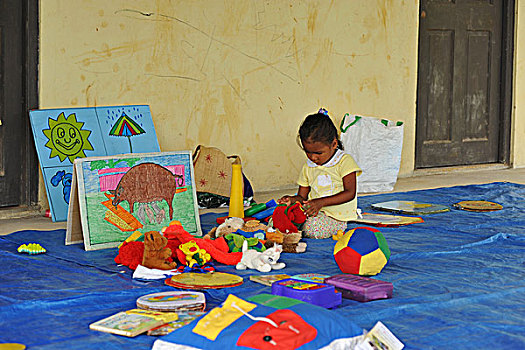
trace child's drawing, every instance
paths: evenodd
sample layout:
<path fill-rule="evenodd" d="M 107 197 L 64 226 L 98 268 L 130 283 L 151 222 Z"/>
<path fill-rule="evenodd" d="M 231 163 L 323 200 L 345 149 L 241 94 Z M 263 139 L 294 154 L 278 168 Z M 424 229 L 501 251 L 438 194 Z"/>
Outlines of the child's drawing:
<path fill-rule="evenodd" d="M 58 157 L 62 163 L 67 158 L 71 164 L 75 160 L 73 159 L 80 157 L 86 157 L 85 150 L 94 150 L 89 140 L 89 135 L 91 134 L 91 130 L 84 130 L 83 127 L 85 123 L 77 121 L 75 113 L 70 113 L 66 119 L 64 112 L 63 112 L 58 115 L 56 120 L 49 118 L 48 123 L 49 128 L 42 131 L 49 141 L 44 145 L 51 150 L 49 158 Z"/>
<path fill-rule="evenodd" d="M 53 221 L 66 221 L 68 213 L 69 193 L 67 189 L 68 174 L 72 174 L 74 160 L 79 158 L 111 155 L 135 152 L 147 153 L 160 151 L 149 107 L 145 105 L 120 106 L 52 109 L 33 110 L 29 112 L 33 134 L 51 211 Z M 63 170 L 63 177 L 59 176 Z M 133 148 L 131 138 L 133 136 Z"/>
<path fill-rule="evenodd" d="M 80 213 L 85 246 L 87 250 L 97 249 L 115 246 L 126 239 L 134 231 L 144 232 L 151 231 L 159 231 L 173 220 L 179 221 L 187 232 L 200 236 L 201 233 L 193 174 L 191 151 L 172 152 L 141 154 L 134 154 L 80 159 L 75 161 L 75 170 L 77 178 Z"/>

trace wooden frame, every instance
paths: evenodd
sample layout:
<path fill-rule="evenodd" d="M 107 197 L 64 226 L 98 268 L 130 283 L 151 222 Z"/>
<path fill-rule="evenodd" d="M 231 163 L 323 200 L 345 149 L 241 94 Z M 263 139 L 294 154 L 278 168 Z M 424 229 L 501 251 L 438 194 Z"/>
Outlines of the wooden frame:
<path fill-rule="evenodd" d="M 73 176 L 65 243 L 70 244 L 84 242 L 85 250 L 92 250 L 116 247 L 134 232 L 144 233 L 150 231 L 158 231 L 174 220 L 179 221 L 185 230 L 196 236 L 202 236 L 200 224 L 191 151 L 180 151 L 178 152 L 165 152 L 128 154 L 113 156 L 79 158 L 74 161 Z"/>

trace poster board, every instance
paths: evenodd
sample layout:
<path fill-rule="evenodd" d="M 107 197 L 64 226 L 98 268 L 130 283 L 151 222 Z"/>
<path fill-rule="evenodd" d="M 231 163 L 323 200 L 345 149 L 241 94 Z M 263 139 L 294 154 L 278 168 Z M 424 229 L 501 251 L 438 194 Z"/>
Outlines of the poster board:
<path fill-rule="evenodd" d="M 186 231 L 195 236 L 202 236 L 197 200 L 191 150 L 177 152 L 162 152 L 81 158 L 75 159 L 73 183 L 66 233 L 66 244 L 84 242 L 85 250 L 93 250 L 116 247 L 134 232 L 159 231 L 173 220 L 179 220 Z"/>
<path fill-rule="evenodd" d="M 160 150 L 149 106 L 145 105 L 129 105 L 125 106 L 107 106 L 30 110 L 29 115 L 35 143 L 53 222 L 67 220 L 73 174 L 73 163 L 75 159 L 86 157 L 111 155 L 138 152 L 144 153 L 151 152 L 159 152 Z"/>

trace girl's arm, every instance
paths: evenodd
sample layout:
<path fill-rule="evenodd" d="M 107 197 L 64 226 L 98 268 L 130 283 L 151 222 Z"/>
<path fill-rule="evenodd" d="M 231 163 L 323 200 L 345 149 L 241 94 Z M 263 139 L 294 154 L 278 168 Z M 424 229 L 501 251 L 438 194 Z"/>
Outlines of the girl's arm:
<path fill-rule="evenodd" d="M 315 199 L 308 201 L 307 199 L 303 202 L 305 210 L 306 215 L 311 216 L 316 216 L 321 208 L 327 206 L 336 205 L 348 202 L 354 199 L 356 195 L 356 172 L 353 172 L 343 177 L 343 191 L 333 195 L 325 197 Z"/>
<path fill-rule="evenodd" d="M 310 187 L 307 187 L 299 186 L 298 193 L 297 195 L 291 196 L 286 195 L 279 199 L 278 202 L 280 204 L 284 204 L 289 205 L 299 201 L 302 205 L 302 203 L 307 200 L 309 192 L 310 192 Z"/>

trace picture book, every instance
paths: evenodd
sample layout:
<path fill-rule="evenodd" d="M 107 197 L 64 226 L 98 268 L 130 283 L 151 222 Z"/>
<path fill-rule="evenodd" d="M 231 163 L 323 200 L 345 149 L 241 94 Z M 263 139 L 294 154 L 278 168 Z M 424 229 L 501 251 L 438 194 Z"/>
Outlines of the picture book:
<path fill-rule="evenodd" d="M 364 335 L 362 337 L 359 342 L 355 347 L 356 350 L 374 350 L 379 349 L 400 350 L 404 348 L 404 344 L 381 322 L 379 320 L 372 329 Z"/>
<path fill-rule="evenodd" d="M 275 274 L 273 275 L 254 275 L 250 276 L 250 280 L 257 283 L 260 283 L 267 286 L 271 286 L 274 282 L 285 279 L 289 278 L 292 276 L 285 274 Z"/>
<path fill-rule="evenodd" d="M 292 278 L 299 280 L 310 282 L 320 283 L 324 283 L 324 280 L 330 276 L 328 275 L 316 273 L 305 273 L 301 274 L 293 275 Z"/>
<path fill-rule="evenodd" d="M 178 319 L 154 328 L 147 331 L 147 335 L 155 336 L 159 336 L 168 334 L 177 329 L 190 323 L 195 319 L 205 314 L 205 311 L 187 311 L 183 312 L 178 312 Z"/>
<path fill-rule="evenodd" d="M 164 324 L 178 319 L 177 313 L 169 312 L 162 312 L 139 309 L 130 309 L 132 310 L 123 311 L 93 323 L 89 325 L 89 329 L 110 333 L 121 335 L 129 337 L 134 337 L 149 330 Z"/>

